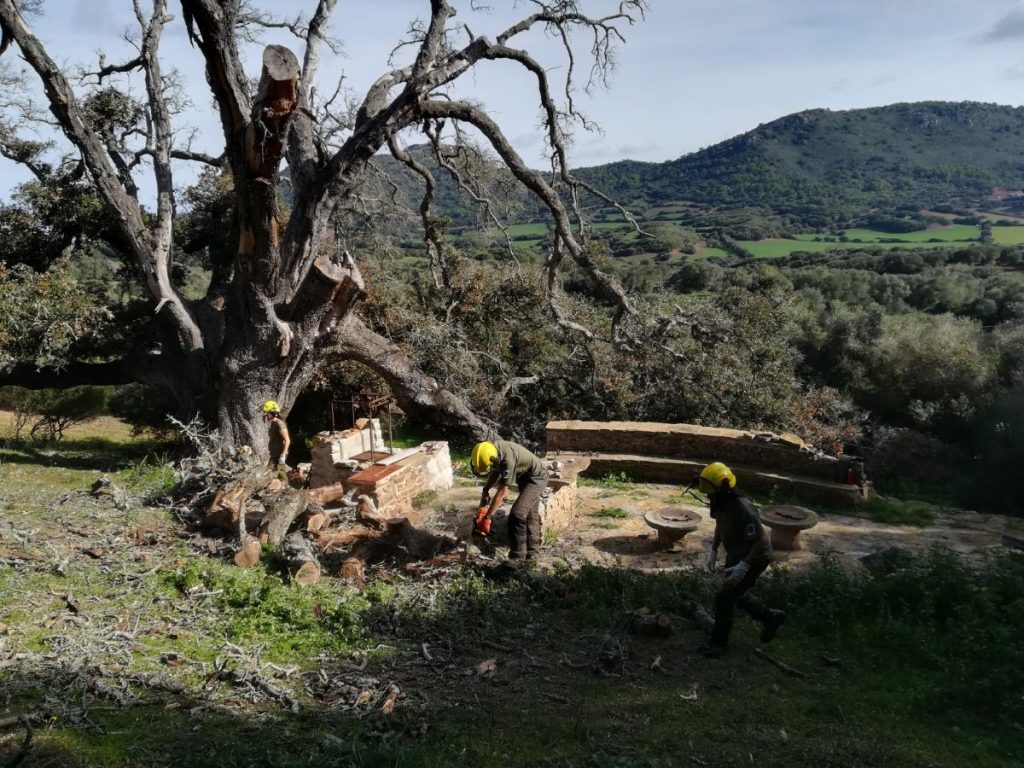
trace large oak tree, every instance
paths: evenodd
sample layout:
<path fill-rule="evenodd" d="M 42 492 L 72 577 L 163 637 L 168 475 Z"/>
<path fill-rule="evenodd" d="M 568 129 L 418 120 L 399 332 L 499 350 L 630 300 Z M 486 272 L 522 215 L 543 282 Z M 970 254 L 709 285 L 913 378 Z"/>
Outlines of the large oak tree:
<path fill-rule="evenodd" d="M 622 25 L 633 23 L 644 12 L 645 0 L 624 0 L 610 16 L 588 17 L 575 0 L 524 3 L 532 12 L 492 37 L 472 33 L 447 0 L 430 0 L 426 22 L 413 22 L 397 54 L 408 52 L 408 63 L 383 73 L 353 105 L 349 118 L 315 97 L 318 66 L 330 39 L 327 25 L 338 0 L 313 0 L 309 21 L 279 22 L 241 0 L 180 0 L 182 17 L 195 52 L 204 58 L 208 84 L 223 127 L 223 153 L 215 158 L 179 145 L 169 70 L 160 49 L 162 32 L 173 21 L 166 0 L 153 0 L 149 9 L 132 0 L 139 27 L 136 58 L 114 64 L 103 62 L 93 75 L 99 81 L 133 70 L 144 74 L 143 144 L 132 151 L 111 138 L 26 20 L 24 0 L 0 0 L 3 49 L 16 47 L 41 82 L 52 114 L 80 157 L 86 176 L 105 205 L 120 246 L 136 261 L 164 333 L 159 348 L 67 369 L 64 381 L 158 381 L 169 387 L 184 412 L 202 412 L 216 423 L 225 441 L 263 446 L 258 404 L 272 398 L 288 408 L 325 363 L 350 359 L 370 367 L 387 381 L 404 409 L 429 419 L 480 435 L 488 428 L 456 394 L 441 389 L 393 344 L 369 328 L 354 311 L 367 292 L 358 260 L 340 247 L 336 234 L 341 211 L 358 197 L 373 156 L 385 150 L 423 180 L 424 195 L 420 210 L 427 249 L 440 284 L 447 278 L 445 232 L 430 208 L 436 184 L 431 170 L 402 147 L 408 132 L 421 131 L 435 150 L 435 157 L 473 194 L 473 179 L 460 175 L 444 149 L 445 137 L 472 128 L 516 178 L 546 206 L 554 221 L 553 246 L 546 259 L 547 305 L 537 316 L 585 339 L 594 334 L 560 308 L 558 266 L 567 256 L 591 279 L 595 295 L 615 307 L 615 335 L 635 309 L 623 289 L 591 259 L 578 206 L 580 194 L 601 195 L 572 176 L 566 159 L 567 123 L 581 119 L 573 103 L 577 65 L 572 36 L 583 34 L 593 60 L 586 69 L 590 82 L 609 73 Z M 187 300 L 171 276 L 176 255 L 174 162 L 186 159 L 224 167 L 231 176 L 234 201 L 233 230 L 238 247 L 215 268 L 209 293 L 200 300 Z M 476 67 L 499 61 L 517 65 L 534 80 L 552 167 L 543 173 L 530 168 L 486 109 L 452 95 L 449 86 Z M 283 45 L 266 46 L 257 85 L 247 75 L 239 49 L 256 26 L 277 23 L 290 28 L 302 42 L 302 60 Z M 547 71 L 517 40 L 540 27 L 562 45 L 567 61 L 562 82 L 552 84 Z M 150 167 L 156 191 L 155 210 L 140 205 L 136 173 Z M 291 193 L 286 215 L 279 199 L 281 167 L 287 168 Z M 34 153 L 14 151 L 5 143 L 7 157 L 30 161 Z"/>

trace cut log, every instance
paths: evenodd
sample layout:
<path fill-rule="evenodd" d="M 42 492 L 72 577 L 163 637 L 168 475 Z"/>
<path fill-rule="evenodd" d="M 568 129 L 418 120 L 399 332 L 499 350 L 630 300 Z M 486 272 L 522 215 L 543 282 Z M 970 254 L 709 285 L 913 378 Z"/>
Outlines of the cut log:
<path fill-rule="evenodd" d="M 387 520 L 378 513 L 375 502 L 370 496 L 363 494 L 358 497 L 356 511 L 356 519 L 365 525 L 376 530 L 386 530 L 388 526 Z"/>
<path fill-rule="evenodd" d="M 429 559 L 454 550 L 458 546 L 458 542 L 452 537 L 430 529 L 418 528 L 403 517 L 387 521 L 386 537 L 403 550 L 414 559 L 421 560 Z"/>
<path fill-rule="evenodd" d="M 365 585 L 365 564 L 363 560 L 358 557 L 353 556 L 348 558 L 343 563 L 339 575 L 344 580 L 350 583 L 358 589 L 362 589 Z"/>
<path fill-rule="evenodd" d="M 310 561 L 302 564 L 294 573 L 292 577 L 293 582 L 302 585 L 310 585 L 318 583 L 321 577 L 321 570 L 318 563 Z"/>
<path fill-rule="evenodd" d="M 288 564 L 288 569 L 292 576 L 292 580 L 296 583 L 305 585 L 314 584 L 320 580 L 321 570 L 311 543 L 302 532 L 297 531 L 288 535 L 281 544 L 281 551 Z"/>
<path fill-rule="evenodd" d="M 260 541 L 279 547 L 284 540 L 293 524 L 305 511 L 310 502 L 307 496 L 301 492 L 287 489 L 278 494 L 267 495 L 262 498 L 266 513 L 260 526 Z"/>
<path fill-rule="evenodd" d="M 326 554 L 336 549 L 341 549 L 350 546 L 357 540 L 379 535 L 375 533 L 364 530 L 352 530 L 348 531 L 334 531 L 326 532 L 322 531 L 314 532 L 313 536 L 316 543 L 323 551 Z"/>
<path fill-rule="evenodd" d="M 340 482 L 332 485 L 323 486 L 313 489 L 308 489 L 304 491 L 308 498 L 323 506 L 337 503 L 345 496 L 345 490 L 343 486 Z"/>
<path fill-rule="evenodd" d="M 696 623 L 698 627 L 706 632 L 711 632 L 714 626 L 714 619 L 703 607 L 695 603 L 690 603 L 686 610 L 687 617 Z"/>
<path fill-rule="evenodd" d="M 666 637 L 670 635 L 672 630 L 672 621 L 669 615 L 662 613 L 629 612 L 629 629 L 636 633 L 656 637 Z"/>
<path fill-rule="evenodd" d="M 262 547 L 258 539 L 250 536 L 246 538 L 240 550 L 234 556 L 234 562 L 237 566 L 247 568 L 255 566 L 260 560 L 262 553 Z"/>
<path fill-rule="evenodd" d="M 211 530 L 234 534 L 240 530 L 240 520 L 246 501 L 254 494 L 266 488 L 274 478 L 273 474 L 266 470 L 260 470 L 239 478 L 219 489 L 215 495 L 200 523 L 204 530 Z"/>

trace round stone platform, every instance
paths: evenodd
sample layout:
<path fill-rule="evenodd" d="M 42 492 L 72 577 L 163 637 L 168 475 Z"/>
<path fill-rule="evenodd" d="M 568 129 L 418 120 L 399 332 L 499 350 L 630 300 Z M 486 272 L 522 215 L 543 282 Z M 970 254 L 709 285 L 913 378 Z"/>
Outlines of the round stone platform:
<path fill-rule="evenodd" d="M 645 513 L 644 518 L 646 523 L 658 532 L 658 543 L 666 548 L 670 548 L 685 537 L 685 535 L 697 529 L 702 519 L 700 514 L 692 510 L 680 507 L 670 507 L 659 510 L 652 510 Z"/>
<path fill-rule="evenodd" d="M 797 551 L 802 549 L 802 543 L 800 539 L 801 531 L 814 527 L 819 521 L 818 515 L 812 510 L 803 507 L 788 505 L 762 507 L 760 514 L 762 521 L 771 531 L 771 542 L 774 549 L 781 551 Z"/>

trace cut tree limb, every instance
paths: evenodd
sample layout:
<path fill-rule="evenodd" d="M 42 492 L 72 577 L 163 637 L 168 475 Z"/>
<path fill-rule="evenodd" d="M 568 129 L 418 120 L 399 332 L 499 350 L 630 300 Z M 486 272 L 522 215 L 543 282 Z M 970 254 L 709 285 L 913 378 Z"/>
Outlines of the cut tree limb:
<path fill-rule="evenodd" d="M 294 582 L 303 585 L 309 585 L 317 583 L 321 576 L 321 570 L 317 558 L 309 541 L 302 532 L 297 531 L 288 535 L 282 543 L 281 551 L 288 564 L 288 568 Z"/>
<path fill-rule="evenodd" d="M 260 561 L 262 553 L 262 546 L 259 541 L 254 537 L 249 536 L 244 541 L 241 548 L 234 556 L 233 560 L 236 566 L 246 568 L 253 567 Z"/>
<path fill-rule="evenodd" d="M 312 503 L 306 494 L 286 487 L 279 493 L 271 495 L 266 495 L 262 498 L 266 513 L 260 526 L 259 537 L 261 541 L 276 547 L 281 545 L 293 523 L 306 511 L 308 505 Z"/>

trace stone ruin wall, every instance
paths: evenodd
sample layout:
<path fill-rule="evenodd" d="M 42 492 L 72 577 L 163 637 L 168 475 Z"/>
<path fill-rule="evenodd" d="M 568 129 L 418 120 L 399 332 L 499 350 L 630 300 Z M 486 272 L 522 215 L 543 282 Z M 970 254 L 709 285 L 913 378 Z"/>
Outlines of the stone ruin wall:
<path fill-rule="evenodd" d="M 768 468 L 780 472 L 833 482 L 837 481 L 837 458 L 802 450 L 796 443 L 757 439 L 753 432 L 685 424 L 668 424 L 644 422 L 608 422 L 554 421 L 547 424 L 547 453 L 568 452 L 647 456 L 722 461 L 726 463 Z"/>
<path fill-rule="evenodd" d="M 309 488 L 316 488 L 342 482 L 359 468 L 359 464 L 355 457 L 370 451 L 371 447 L 380 452 L 382 458 L 387 455 L 387 448 L 383 438 L 379 420 L 360 419 L 355 427 L 343 431 L 318 433 L 314 438 L 311 450 L 311 465 L 309 477 Z"/>
<path fill-rule="evenodd" d="M 408 455 L 390 464 L 377 463 L 349 476 L 342 482 L 347 492 L 355 489 L 357 495 L 364 494 L 373 499 L 379 513 L 385 517 L 408 517 L 412 523 L 420 523 L 418 512 L 413 505 L 413 500 L 421 493 L 432 490 L 440 492 L 450 489 L 455 481 L 447 442 L 426 442 Z"/>
<path fill-rule="evenodd" d="M 579 502 L 577 488 L 577 476 L 589 467 L 590 460 L 583 457 L 577 457 L 571 460 L 554 460 L 556 465 L 547 486 L 549 493 L 546 494 L 541 512 L 542 530 L 562 531 L 571 528 L 579 513 Z"/>

